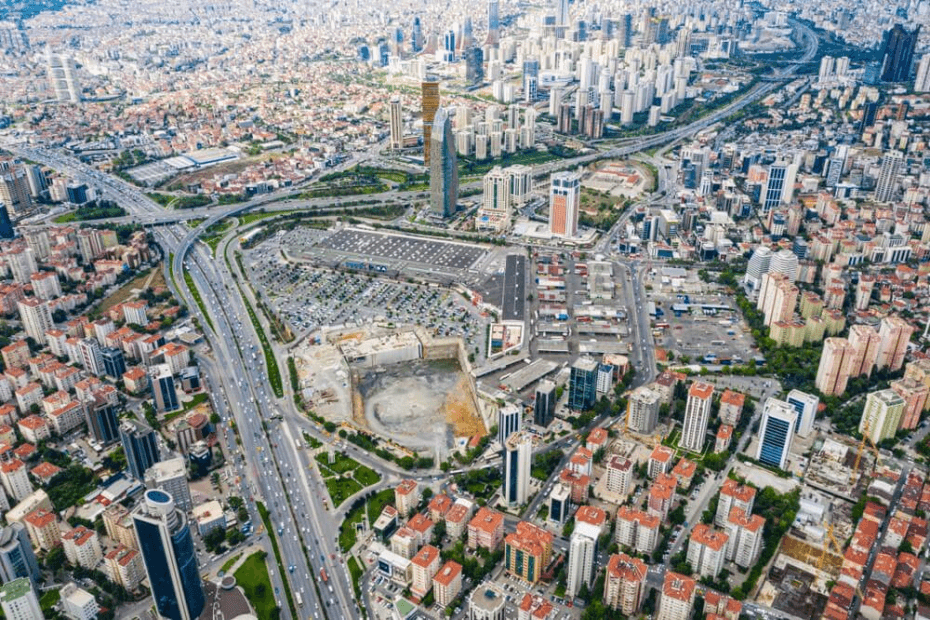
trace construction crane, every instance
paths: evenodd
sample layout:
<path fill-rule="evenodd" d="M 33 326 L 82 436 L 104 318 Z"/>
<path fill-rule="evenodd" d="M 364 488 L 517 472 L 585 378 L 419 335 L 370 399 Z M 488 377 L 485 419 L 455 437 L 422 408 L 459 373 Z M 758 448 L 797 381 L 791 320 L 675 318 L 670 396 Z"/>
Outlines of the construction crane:
<path fill-rule="evenodd" d="M 873 473 L 879 459 L 879 451 L 869 436 L 869 422 L 866 418 L 862 431 L 862 438 L 859 444 L 855 460 L 850 474 L 849 483 L 847 484 L 852 484 L 853 478 L 858 470 L 865 447 L 867 442 L 875 457 L 873 465 Z"/>
<path fill-rule="evenodd" d="M 831 523 L 828 527 L 826 535 L 824 539 L 822 551 L 821 555 L 817 563 L 817 567 L 819 570 L 823 570 L 829 550 L 831 541 L 839 556 L 843 556 L 842 547 L 833 534 L 833 524 Z"/>

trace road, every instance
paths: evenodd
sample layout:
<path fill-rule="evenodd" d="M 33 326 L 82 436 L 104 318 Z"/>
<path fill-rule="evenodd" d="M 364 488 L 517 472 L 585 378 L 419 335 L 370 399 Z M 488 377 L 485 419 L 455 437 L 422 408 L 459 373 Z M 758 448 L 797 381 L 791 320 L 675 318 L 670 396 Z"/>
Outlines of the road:
<path fill-rule="evenodd" d="M 200 321 L 212 349 L 212 359 L 200 359 L 218 412 L 226 424 L 236 423 L 242 444 L 240 453 L 227 426 L 223 432 L 230 454 L 236 454 L 242 496 L 263 499 L 279 542 L 283 563 L 294 570 L 282 575 L 274 564 L 270 566 L 273 584 L 285 618 L 290 616 L 282 589 L 285 579 L 303 601 L 297 616 L 319 620 L 318 611 L 329 619 L 360 618 L 347 567 L 339 561 L 337 517 L 320 504 L 326 493 L 318 473 L 310 465 L 307 451 L 298 449 L 296 441 L 305 430 L 320 439 L 320 431 L 299 417 L 290 399 L 273 397 L 260 340 L 250 321 L 235 279 L 223 260 L 214 260 L 196 240 L 210 225 L 230 215 L 279 201 L 294 190 L 266 195 L 238 205 L 167 212 L 132 185 L 47 148 L 13 144 L 5 147 L 16 155 L 40 162 L 98 190 L 102 198 L 116 201 L 129 212 L 129 216 L 105 221 L 129 221 L 156 226 L 158 239 L 166 252 L 174 255 L 171 269 L 178 279 L 170 285 Z M 774 81 L 757 84 L 738 100 L 690 124 L 651 136 L 624 140 L 611 149 L 571 159 L 550 162 L 536 167 L 533 174 L 544 175 L 559 169 L 581 165 L 597 159 L 625 157 L 650 148 L 691 136 L 771 93 L 780 85 Z M 644 378 L 654 371 L 654 355 L 650 356 L 651 339 L 647 345 L 648 319 L 636 312 L 636 331 L 643 354 Z M 629 263 L 631 308 L 642 308 L 642 275 L 648 265 Z M 277 204 L 274 209 L 291 209 L 303 206 L 338 206 L 357 197 Z M 213 325 L 211 329 L 181 275 L 188 272 L 203 299 Z M 804 25 L 792 22 L 809 41 L 808 50 L 799 62 L 810 60 L 817 51 L 817 39 Z M 394 201 L 409 199 L 418 192 L 366 196 L 365 200 Z M 699 515 L 710 496 L 707 489 L 691 511 Z M 196 218 L 207 218 L 192 230 L 175 223 Z M 375 469 L 387 477 L 399 474 L 377 460 Z M 347 445 L 352 457 L 370 463 L 374 459 Z M 330 578 L 326 585 L 316 578 L 324 567 Z M 782 69 L 781 76 L 788 80 L 797 67 Z M 533 504 L 532 513 L 543 495 L 539 493 Z"/>

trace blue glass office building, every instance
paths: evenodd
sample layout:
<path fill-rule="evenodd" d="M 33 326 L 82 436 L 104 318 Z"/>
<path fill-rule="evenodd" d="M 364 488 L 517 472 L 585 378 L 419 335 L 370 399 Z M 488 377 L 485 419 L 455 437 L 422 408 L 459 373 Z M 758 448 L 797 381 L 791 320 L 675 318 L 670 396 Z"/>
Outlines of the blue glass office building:
<path fill-rule="evenodd" d="M 756 457 L 761 463 L 784 469 L 786 463 L 794 433 L 798 414 L 794 407 L 786 402 L 770 398 L 765 404 L 763 414 Z"/>
<path fill-rule="evenodd" d="M 160 615 L 171 620 L 192 620 L 198 618 L 204 609 L 205 601 L 194 545 L 185 514 L 177 508 L 171 494 L 159 489 L 147 490 L 143 501 L 133 513 L 133 521 L 155 604 Z"/>

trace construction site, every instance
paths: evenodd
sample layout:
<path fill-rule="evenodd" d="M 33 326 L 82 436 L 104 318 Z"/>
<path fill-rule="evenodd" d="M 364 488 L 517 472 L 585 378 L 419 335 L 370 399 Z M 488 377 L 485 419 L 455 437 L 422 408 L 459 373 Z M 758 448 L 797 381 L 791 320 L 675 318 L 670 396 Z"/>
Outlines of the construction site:
<path fill-rule="evenodd" d="M 305 407 L 328 421 L 378 436 L 409 453 L 445 460 L 458 443 L 457 439 L 485 435 L 491 424 L 487 417 L 494 411 L 478 397 L 462 339 L 455 337 L 435 338 L 419 327 L 373 324 L 361 328 L 324 331 L 321 336 L 307 341 L 295 348 L 295 360 L 301 397 Z"/>

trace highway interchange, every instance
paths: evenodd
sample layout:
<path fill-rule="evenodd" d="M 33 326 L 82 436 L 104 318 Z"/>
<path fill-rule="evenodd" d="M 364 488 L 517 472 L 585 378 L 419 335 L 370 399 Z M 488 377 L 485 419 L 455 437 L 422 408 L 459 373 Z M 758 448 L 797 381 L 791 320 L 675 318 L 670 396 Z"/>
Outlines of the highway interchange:
<path fill-rule="evenodd" d="M 301 604 L 297 611 L 300 618 L 355 619 L 361 617 L 351 580 L 338 548 L 337 535 L 344 510 L 325 509 L 319 499 L 328 495 L 307 451 L 299 448 L 304 431 L 324 443 L 333 441 L 295 409 L 286 377 L 284 398 L 276 398 L 270 384 L 260 340 L 249 320 L 237 279 L 226 259 L 214 259 L 206 246 L 196 240 L 207 228 L 224 218 L 264 205 L 270 209 L 293 209 L 299 206 L 338 207 L 352 198 L 275 203 L 286 196 L 282 191 L 236 205 L 168 212 L 129 184 L 51 149 L 9 143 L 3 147 L 17 155 L 37 161 L 98 189 L 103 198 L 114 200 L 130 214 L 110 221 L 142 223 L 153 230 L 171 264 L 166 260 L 166 277 L 205 331 L 213 353 L 200 360 L 217 412 L 227 424 L 222 438 L 238 472 L 241 496 L 265 503 L 286 572 L 269 562 L 273 585 L 285 618 L 291 617 L 284 591 L 285 579 Z M 599 159 L 624 157 L 691 136 L 774 91 L 782 82 L 768 81 L 757 84 L 738 100 L 690 124 L 660 134 L 621 141 L 611 149 L 581 157 L 544 163 L 533 170 L 536 176 Z M 627 278 L 623 287 L 630 311 L 639 362 L 638 385 L 654 376 L 655 362 L 644 304 L 642 279 L 648 263 L 616 259 Z M 349 444 L 338 447 L 382 474 L 381 489 L 400 480 L 402 471 Z M 688 514 L 693 525 L 719 485 L 708 481 Z M 792 23 L 807 40 L 807 49 L 798 64 L 814 59 L 818 39 L 805 25 Z M 210 321 L 203 315 L 181 274 L 189 273 L 209 313 Z M 394 202 L 412 198 L 415 193 L 398 193 L 367 196 L 367 201 Z M 668 182 L 665 167 L 659 164 L 658 189 L 649 200 L 657 203 L 665 193 Z M 257 535 L 266 546 L 271 532 L 261 532 L 255 505 L 249 504 Z M 600 242 L 598 250 L 604 250 L 629 213 Z M 662 569 L 650 572 L 650 584 L 661 584 Z M 779 76 L 789 80 L 797 66 L 782 69 Z M 183 221 L 207 218 L 191 230 Z M 672 556 L 686 538 L 683 532 L 671 549 Z M 526 514 L 533 514 L 543 497 L 539 494 Z M 761 614 L 773 611 L 749 604 L 748 609 Z M 431 471 L 424 481 L 435 481 L 444 477 Z M 242 445 L 238 446 L 230 426 L 234 422 Z M 330 576 L 326 584 L 318 578 L 321 568 Z M 558 447 L 572 449 L 573 438 Z"/>

